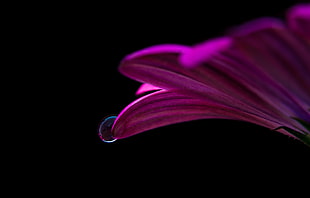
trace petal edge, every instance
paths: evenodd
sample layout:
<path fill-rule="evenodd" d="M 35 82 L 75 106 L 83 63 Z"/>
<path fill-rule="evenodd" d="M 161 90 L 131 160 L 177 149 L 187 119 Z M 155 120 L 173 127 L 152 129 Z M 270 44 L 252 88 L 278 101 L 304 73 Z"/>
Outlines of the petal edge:
<path fill-rule="evenodd" d="M 280 126 L 280 124 L 266 119 L 253 114 L 244 112 L 239 110 L 217 104 L 210 101 L 192 98 L 182 94 L 176 90 L 173 91 L 161 90 L 143 97 L 135 101 L 126 107 L 118 116 L 112 128 L 113 137 L 117 139 L 121 139 L 156 128 L 172 124 L 201 119 L 224 119 L 239 120 L 254 123 L 269 128 L 276 128 Z"/>

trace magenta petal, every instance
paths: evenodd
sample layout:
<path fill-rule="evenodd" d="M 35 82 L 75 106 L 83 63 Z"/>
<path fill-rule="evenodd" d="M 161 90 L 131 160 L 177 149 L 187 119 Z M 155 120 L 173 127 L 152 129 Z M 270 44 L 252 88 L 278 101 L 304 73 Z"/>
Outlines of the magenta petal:
<path fill-rule="evenodd" d="M 266 19 L 253 21 L 248 25 L 242 26 L 231 35 L 235 38 L 234 43 L 234 48 L 227 53 L 233 56 L 239 56 L 239 62 L 245 66 L 249 66 L 252 70 L 257 69 L 257 72 L 264 73 L 266 79 L 273 81 L 278 85 L 272 88 L 276 91 L 280 90 L 275 87 L 279 87 L 287 92 L 295 100 L 291 103 L 299 103 L 307 109 L 309 105 L 310 92 L 306 91 L 310 86 L 310 78 L 308 77 L 310 72 L 310 63 L 309 52 L 310 46 L 302 42 L 294 35 L 290 32 L 284 24 L 270 20 L 270 22 Z M 298 106 L 291 106 L 290 102 L 286 102 L 285 106 L 292 108 L 302 113 L 302 110 L 298 110 Z M 255 75 L 249 79 L 248 83 L 260 83 L 254 81 Z M 277 98 L 281 100 L 281 96 L 286 97 L 282 94 L 277 94 Z M 247 29 L 249 25 L 254 28 Z M 248 77 L 244 73 L 244 78 Z M 308 114 L 304 112 L 305 115 Z"/>
<path fill-rule="evenodd" d="M 214 56 L 218 54 L 222 51 L 228 48 L 231 44 L 231 38 L 227 37 L 220 37 L 222 38 L 218 38 L 210 40 L 209 40 L 201 44 L 199 44 L 195 46 L 189 50 L 184 52 L 180 58 L 180 60 L 181 64 L 185 66 L 185 67 L 192 68 L 199 65 L 202 61 L 213 58 Z"/>
<path fill-rule="evenodd" d="M 207 100 L 201 100 L 196 98 L 192 98 L 179 93 L 178 91 L 170 91 L 163 90 L 147 95 L 133 102 L 124 109 L 117 118 L 112 128 L 113 138 L 119 139 L 134 135 L 142 132 L 163 126 L 193 120 L 214 118 L 240 120 L 250 122 L 270 128 L 275 128 L 281 125 L 276 122 L 270 121 L 258 116 L 235 109 L 216 104 Z M 200 134 L 192 134 L 198 136 Z"/>
<path fill-rule="evenodd" d="M 192 69 L 185 69 L 179 62 L 180 53 L 172 52 L 159 52 L 157 53 L 137 56 L 123 61 L 120 66 L 120 72 L 129 77 L 141 82 L 146 83 L 169 90 L 172 89 L 180 89 L 192 96 L 198 97 L 202 99 L 209 97 L 213 97 L 213 101 L 248 111 L 255 112 L 261 115 L 263 114 L 271 119 L 273 117 L 283 116 L 283 110 L 287 117 L 291 116 L 304 118 L 304 116 L 299 116 L 299 111 L 294 101 L 291 101 L 283 91 L 277 89 L 277 84 L 258 68 L 250 62 L 247 61 L 247 56 L 241 55 L 240 60 L 231 60 L 229 56 L 225 55 L 220 59 L 218 58 L 209 59 L 213 63 L 205 66 L 196 67 Z M 270 96 L 265 94 L 272 94 Z"/>
<path fill-rule="evenodd" d="M 288 17 L 289 27 L 277 19 L 266 18 L 253 21 L 233 30 L 229 36 L 208 41 L 190 48 L 185 46 L 168 44 L 150 47 L 127 56 L 121 63 L 119 70 L 125 75 L 144 84 L 136 93 L 145 94 L 150 91 L 157 91 L 141 98 L 128 105 L 120 114 L 115 121 L 112 128 L 105 128 L 104 132 L 109 132 L 107 137 L 123 138 L 166 125 L 198 119 L 216 118 L 240 120 L 250 122 L 270 128 L 277 128 L 283 126 L 300 132 L 302 127 L 294 118 L 310 122 L 309 111 L 310 64 L 309 15 L 309 4 L 306 6 L 296 7 L 289 12 Z"/>
<path fill-rule="evenodd" d="M 120 71 L 125 75 L 138 81 L 151 84 L 158 87 L 168 90 L 180 89 L 186 94 L 193 97 L 212 100 L 217 103 L 222 104 L 261 116 L 267 119 L 279 118 L 283 123 L 290 123 L 289 116 L 299 117 L 293 112 L 288 111 L 285 117 L 282 111 L 282 103 L 274 103 L 274 100 L 268 100 L 269 98 L 257 91 L 257 88 L 252 86 L 260 85 L 262 90 L 266 89 L 273 94 L 274 90 L 270 89 L 270 83 L 264 74 L 257 76 L 260 73 L 247 67 L 249 64 L 245 64 L 222 63 L 211 65 L 207 67 L 202 66 L 191 69 L 186 69 L 178 62 L 179 58 L 179 53 L 164 53 L 151 54 L 136 56 L 131 59 L 124 60 L 120 67 Z M 277 96 L 282 100 L 287 100 L 287 96 L 279 91 Z M 233 68 L 234 65 L 241 68 Z"/>
<path fill-rule="evenodd" d="M 308 39 L 308 42 L 310 42 L 310 4 L 300 4 L 302 5 L 298 5 L 290 9 L 287 15 L 288 24 L 291 29 L 299 35 Z"/>
<path fill-rule="evenodd" d="M 160 44 L 162 45 L 157 45 L 146 48 L 138 51 L 134 53 L 130 54 L 125 57 L 125 60 L 135 59 L 134 58 L 148 55 L 152 54 L 163 53 L 182 53 L 188 50 L 190 48 L 188 47 L 183 45 L 171 44 Z"/>
<path fill-rule="evenodd" d="M 142 95 L 146 93 L 151 92 L 162 90 L 162 88 L 149 84 L 145 83 L 143 84 L 139 87 L 139 88 L 136 93 L 136 95 Z"/>

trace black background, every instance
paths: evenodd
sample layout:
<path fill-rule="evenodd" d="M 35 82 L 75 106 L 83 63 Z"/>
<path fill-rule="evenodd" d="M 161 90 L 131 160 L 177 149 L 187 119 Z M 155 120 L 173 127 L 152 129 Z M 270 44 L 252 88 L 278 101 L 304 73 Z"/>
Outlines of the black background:
<path fill-rule="evenodd" d="M 97 129 L 101 120 L 108 115 L 118 114 L 122 109 L 136 98 L 134 94 L 140 84 L 121 75 L 117 70 L 118 64 L 125 55 L 149 46 L 164 43 L 174 43 L 190 45 L 224 34 L 227 29 L 257 17 L 266 16 L 284 17 L 285 10 L 296 3 L 305 1 L 238 1 L 203 1 L 199 3 L 190 1 L 178 2 L 151 2 L 127 3 L 121 2 L 97 3 L 85 2 L 42 4 L 27 5 L 27 9 L 19 3 L 20 12 L 12 13 L 10 17 L 17 19 L 10 25 L 18 30 L 11 32 L 14 38 L 11 47 L 24 54 L 12 57 L 11 68 L 21 82 L 13 92 L 17 95 L 15 105 L 18 110 L 11 110 L 17 117 L 8 134 L 17 135 L 5 151 L 12 158 L 10 166 L 15 167 L 15 174 L 25 174 L 23 185 L 28 183 L 35 173 L 39 173 L 36 181 L 45 187 L 44 179 L 64 183 L 65 190 L 75 180 L 83 186 L 91 183 L 103 196 L 110 192 L 117 193 L 113 188 L 122 189 L 130 184 L 134 185 L 133 189 L 141 189 L 135 182 L 146 183 L 150 180 L 160 181 L 150 193 L 162 187 L 169 189 L 176 183 L 182 185 L 182 189 L 172 189 L 172 191 L 180 191 L 199 192 L 216 187 L 221 190 L 240 180 L 249 187 L 254 180 L 270 183 L 273 188 L 275 178 L 284 179 L 283 183 L 291 188 L 294 183 L 301 185 L 300 178 L 307 178 L 309 163 L 310 149 L 301 143 L 279 133 L 248 123 L 225 120 L 200 120 L 163 127 L 110 143 L 101 142 L 97 134 Z M 187 185 L 193 183 L 197 185 L 197 189 L 186 189 Z M 83 189 L 72 188 L 73 193 Z M 236 189 L 243 191 L 243 185 Z M 295 180 L 285 180 L 293 176 Z M 20 61 L 17 65 L 12 61 Z M 17 123 L 22 126 L 17 129 Z M 10 176 L 15 183 L 16 179 Z"/>
<path fill-rule="evenodd" d="M 213 168 L 220 167 L 221 170 L 237 166 L 242 168 L 256 164 L 273 170 L 282 167 L 290 171 L 292 163 L 304 167 L 306 162 L 309 158 L 310 149 L 298 141 L 268 129 L 248 123 L 226 120 L 201 120 L 178 124 L 159 128 L 111 143 L 105 143 L 100 140 L 97 134 L 97 129 L 100 122 L 105 116 L 118 114 L 122 109 L 136 98 L 134 94 L 140 84 L 121 75 L 117 69 L 119 63 L 124 56 L 140 49 L 153 45 L 165 43 L 174 43 L 190 45 L 221 35 L 229 28 L 258 17 L 269 16 L 284 18 L 285 10 L 296 3 L 305 1 L 282 1 L 272 5 L 270 1 L 250 1 L 246 3 L 239 1 L 208 1 L 199 3 L 169 3 L 165 2 L 123 3 L 116 5 L 99 3 L 95 4 L 89 3 L 73 3 L 69 5 L 56 5 L 57 9 L 49 9 L 48 6 L 40 11 L 46 18 L 40 19 L 40 15 L 34 15 L 36 23 L 28 24 L 35 26 L 40 25 L 36 32 L 31 32 L 32 36 L 38 41 L 38 67 L 28 67 L 27 70 L 39 72 L 35 85 L 48 81 L 47 85 L 39 91 L 40 97 L 36 99 L 45 114 L 50 114 L 48 119 L 42 115 L 43 121 L 36 121 L 35 127 L 43 132 L 31 135 L 21 133 L 20 135 L 30 137 L 36 140 L 34 148 L 49 148 L 49 156 L 69 158 L 73 156 L 80 158 L 82 162 L 90 163 L 94 169 L 104 173 L 126 170 L 132 164 L 136 166 L 147 166 L 151 164 L 173 168 L 177 166 L 183 167 L 188 163 L 200 170 L 210 166 Z M 46 98 L 50 100 L 42 103 Z M 40 123 L 45 126 L 39 128 Z M 115 159 L 121 163 L 114 163 Z M 51 48 L 45 52 L 46 47 Z M 117 164 L 119 168 L 113 166 Z"/>

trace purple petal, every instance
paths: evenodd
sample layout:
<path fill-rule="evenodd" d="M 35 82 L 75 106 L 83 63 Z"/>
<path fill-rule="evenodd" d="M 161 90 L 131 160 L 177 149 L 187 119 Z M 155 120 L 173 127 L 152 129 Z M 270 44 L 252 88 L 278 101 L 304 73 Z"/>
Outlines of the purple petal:
<path fill-rule="evenodd" d="M 258 91 L 256 84 L 259 84 L 263 90 L 267 88 L 269 92 L 274 93 L 274 91 L 265 75 L 258 75 L 259 73 L 243 64 L 234 63 L 238 68 L 234 68 L 232 63 L 223 63 L 206 66 L 197 67 L 189 70 L 180 65 L 179 61 L 179 54 L 172 52 L 170 53 L 164 52 L 138 56 L 131 59 L 124 60 L 121 65 L 120 70 L 123 74 L 134 79 L 144 83 L 148 83 L 168 90 L 181 89 L 186 94 L 190 96 L 202 99 L 208 98 L 219 104 L 222 104 L 248 112 L 255 114 L 270 120 L 277 118 L 282 121 L 287 120 L 283 123 L 290 123 L 288 116 L 292 116 L 299 117 L 290 111 L 285 116 L 282 111 L 282 106 L 267 98 Z M 279 91 L 277 97 L 286 99 L 288 97 Z M 248 78 L 248 75 L 253 76 L 253 78 Z M 246 81 L 251 81 L 250 84 Z M 243 67 L 245 67 L 243 72 Z"/>
<path fill-rule="evenodd" d="M 299 35 L 305 38 L 306 38 L 306 42 L 310 43 L 310 4 L 300 4 L 302 5 L 298 5 L 290 9 L 287 15 L 287 19 L 289 27 L 295 32 Z"/>
<path fill-rule="evenodd" d="M 162 90 L 162 88 L 149 84 L 143 83 L 145 84 L 142 84 L 139 88 L 136 93 L 136 95 L 142 95 L 146 93 L 157 91 Z"/>
<path fill-rule="evenodd" d="M 189 50 L 183 52 L 183 54 L 180 58 L 180 60 L 185 67 L 192 68 L 198 65 L 204 60 L 213 58 L 215 55 L 228 48 L 231 44 L 231 38 L 227 37 L 221 37 L 223 38 L 218 38 L 210 40 L 207 41 L 201 44 L 199 44 Z"/>
<path fill-rule="evenodd" d="M 273 106 L 279 110 L 285 112 L 289 116 L 295 116 L 310 120 L 308 111 L 310 94 L 308 90 L 310 86 L 310 77 L 309 79 L 310 63 L 309 52 L 306 45 L 302 43 L 278 20 L 271 18 L 263 18 L 245 24 L 233 30 L 231 34 L 234 40 L 231 45 L 212 58 L 208 56 L 202 58 L 203 48 L 196 47 L 192 50 L 197 53 L 191 53 L 192 59 L 199 59 L 201 68 L 204 68 L 205 77 L 209 78 L 213 78 L 212 87 L 220 88 L 227 87 L 223 92 L 234 96 L 246 102 L 245 96 L 248 92 L 261 97 L 267 103 L 259 107 L 263 109 Z M 223 86 L 215 85 L 214 70 L 220 71 L 225 77 L 218 82 L 228 81 Z M 257 100 L 253 99 L 249 103 L 257 105 Z M 248 88 L 243 88 L 244 92 L 239 92 L 242 86 Z M 183 54 L 179 60 L 185 60 L 182 57 L 188 54 Z M 203 70 L 198 67 L 197 70 Z M 231 80 L 229 84 L 228 78 Z"/>
<path fill-rule="evenodd" d="M 307 109 L 309 105 L 310 92 L 308 90 L 310 86 L 310 80 L 309 76 L 310 70 L 310 62 L 309 51 L 310 47 L 303 43 L 283 25 L 285 24 L 277 23 L 273 20 L 269 21 L 265 19 L 263 20 L 257 20 L 250 23 L 254 28 L 250 30 L 242 26 L 242 27 L 233 33 L 234 41 L 234 48 L 229 50 L 235 54 L 239 53 L 238 57 L 242 57 L 240 62 L 244 65 L 251 66 L 252 69 L 256 68 L 265 74 L 267 78 L 272 79 L 278 86 L 273 88 L 280 87 L 287 92 L 294 98 L 295 102 L 299 103 Z M 296 104 L 293 108 L 297 111 Z M 286 103 L 286 107 L 292 104 Z M 278 97 L 282 96 L 278 94 Z"/>
<path fill-rule="evenodd" d="M 301 8 L 295 8 L 289 14 L 289 28 L 283 23 L 277 19 L 266 18 L 250 22 L 232 31 L 229 38 L 225 37 L 207 41 L 192 48 L 179 45 L 164 45 L 151 47 L 137 52 L 126 57 L 121 63 L 120 70 L 123 74 L 138 81 L 152 85 L 148 89 L 146 84 L 137 93 L 143 93 L 154 90 L 158 87 L 164 89 L 142 97 L 125 108 L 117 118 L 112 129 L 114 138 L 124 138 L 151 129 L 171 124 L 198 119 L 214 118 L 233 119 L 250 122 L 270 128 L 275 128 L 282 126 L 298 130 L 300 126 L 289 117 L 297 117 L 310 123 L 309 109 L 310 65 L 309 51 L 310 47 L 308 26 L 309 22 L 309 5 Z M 297 37 L 297 34 L 307 39 Z"/>
<path fill-rule="evenodd" d="M 125 58 L 125 60 L 128 60 L 133 59 L 137 57 L 144 56 L 151 54 L 162 53 L 182 53 L 188 50 L 189 50 L 189 48 L 188 46 L 173 44 L 160 44 L 162 45 L 157 45 L 146 48 L 131 54 L 127 55 Z"/>
<path fill-rule="evenodd" d="M 117 118 L 112 128 L 112 133 L 114 138 L 119 139 L 134 135 L 145 131 L 164 126 L 177 123 L 200 119 L 207 119 L 211 118 L 224 119 L 240 120 L 249 122 L 270 128 L 275 128 L 281 125 L 276 122 L 270 121 L 256 115 L 214 103 L 211 101 L 198 99 L 183 95 L 176 90 L 172 91 L 162 90 L 157 92 L 147 95 L 133 102 L 124 109 Z M 200 134 L 192 134 L 198 136 Z"/>

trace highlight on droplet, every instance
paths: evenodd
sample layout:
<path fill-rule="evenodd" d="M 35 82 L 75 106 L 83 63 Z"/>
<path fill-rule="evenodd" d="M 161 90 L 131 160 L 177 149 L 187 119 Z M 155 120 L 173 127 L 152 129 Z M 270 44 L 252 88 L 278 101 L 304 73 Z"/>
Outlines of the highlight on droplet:
<path fill-rule="evenodd" d="M 111 116 L 106 118 L 100 123 L 98 130 L 98 134 L 102 141 L 109 143 L 116 141 L 117 139 L 113 137 L 112 131 L 111 130 L 114 122 L 117 117 L 115 116 Z"/>

